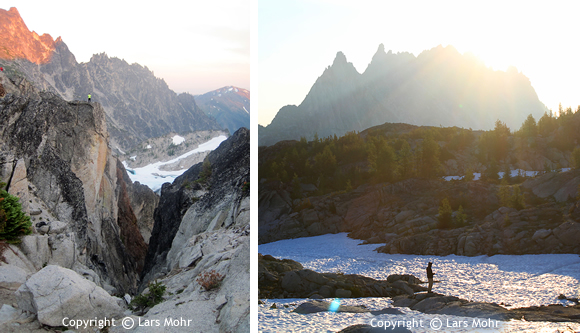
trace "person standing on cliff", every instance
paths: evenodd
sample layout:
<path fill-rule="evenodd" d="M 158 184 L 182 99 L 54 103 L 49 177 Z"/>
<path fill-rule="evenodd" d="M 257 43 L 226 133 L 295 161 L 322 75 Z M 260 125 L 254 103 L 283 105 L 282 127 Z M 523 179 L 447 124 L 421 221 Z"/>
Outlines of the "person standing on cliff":
<path fill-rule="evenodd" d="M 431 293 L 434 280 L 433 279 L 434 274 L 432 270 L 432 262 L 429 262 L 427 267 L 426 269 L 428 281 L 428 293 Z"/>
<path fill-rule="evenodd" d="M 91 100 L 91 94 L 88 94 L 88 101 L 90 104 Z"/>

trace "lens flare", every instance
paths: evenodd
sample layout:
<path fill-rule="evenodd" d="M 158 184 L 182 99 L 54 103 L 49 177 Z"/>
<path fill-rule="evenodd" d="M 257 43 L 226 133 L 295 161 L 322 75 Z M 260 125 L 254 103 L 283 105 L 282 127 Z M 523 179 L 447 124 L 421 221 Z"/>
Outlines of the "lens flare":
<path fill-rule="evenodd" d="M 337 312 L 340 306 L 340 299 L 337 298 L 333 300 L 329 306 L 329 311 L 332 312 Z"/>

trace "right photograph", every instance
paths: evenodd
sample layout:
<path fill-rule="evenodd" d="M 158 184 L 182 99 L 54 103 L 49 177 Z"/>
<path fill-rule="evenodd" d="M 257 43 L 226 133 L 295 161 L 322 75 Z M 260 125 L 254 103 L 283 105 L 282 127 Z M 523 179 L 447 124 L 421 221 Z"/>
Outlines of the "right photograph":
<path fill-rule="evenodd" d="M 575 30 L 572 3 L 563 2 L 552 5 L 523 2 L 475 1 L 412 1 L 401 3 L 388 1 L 258 1 L 259 115 L 258 324 L 258 332 L 580 332 L 580 80 L 580 68 L 573 43 Z"/>

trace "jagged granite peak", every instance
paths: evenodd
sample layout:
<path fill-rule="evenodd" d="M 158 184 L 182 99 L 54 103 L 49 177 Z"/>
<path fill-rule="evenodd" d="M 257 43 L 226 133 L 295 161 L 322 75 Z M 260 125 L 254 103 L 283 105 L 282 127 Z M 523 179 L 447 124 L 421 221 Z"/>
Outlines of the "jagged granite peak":
<path fill-rule="evenodd" d="M 249 90 L 233 86 L 227 86 L 206 93 L 202 95 L 195 96 L 195 100 L 204 113 L 214 118 L 223 128 L 227 128 L 232 133 L 243 127 L 250 128 L 250 92 Z"/>
<path fill-rule="evenodd" d="M 203 163 L 199 163 L 193 166 L 175 180 L 172 184 L 166 183 L 162 186 L 159 204 L 155 212 L 155 222 L 151 236 L 142 277 L 142 282 L 146 283 L 161 273 L 168 273 L 172 268 L 168 268 L 167 256 L 170 252 L 177 233 L 187 213 L 191 209 L 195 210 L 197 215 L 209 215 L 210 219 L 201 219 L 197 223 L 203 223 L 199 230 L 207 231 L 230 227 L 227 223 L 235 224 L 236 214 L 242 201 L 249 199 L 249 192 L 245 192 L 243 188 L 245 182 L 249 182 L 250 132 L 247 128 L 241 128 L 206 157 L 211 166 L 211 175 L 205 182 L 200 180 L 203 167 Z"/>
<path fill-rule="evenodd" d="M 342 65 L 347 64 L 347 60 L 345 55 L 342 51 L 338 51 L 334 60 L 332 66 L 338 66 Z"/>
<path fill-rule="evenodd" d="M 207 115 L 196 105 L 194 97 L 176 93 L 170 89 L 163 79 L 158 78 L 146 67 L 136 64 L 129 64 L 124 60 L 108 56 L 104 53 L 94 55 L 89 62 L 79 64 L 64 42 L 59 38 L 51 44 L 52 39 L 48 34 L 35 38 L 33 33 L 20 32 L 19 35 L 10 34 L 13 25 L 23 26 L 28 32 L 19 15 L 4 15 L 5 24 L 0 25 L 0 50 L 11 50 L 12 45 L 33 45 L 24 47 L 27 50 L 32 50 L 41 55 L 33 57 L 8 57 L 3 63 L 7 75 L 13 78 L 25 77 L 39 89 L 54 92 L 69 101 L 86 101 L 88 94 L 92 94 L 92 100 L 100 103 L 105 111 L 109 133 L 114 144 L 126 150 L 149 138 L 160 137 L 170 133 L 187 133 L 199 130 L 218 130 L 222 129 L 215 119 Z"/>
<path fill-rule="evenodd" d="M 0 151 L 2 156 L 12 156 L 13 168 L 4 163 L 2 178 L 7 179 L 11 191 L 18 187 L 18 195 L 42 206 L 44 211 L 69 231 L 56 238 L 50 238 L 53 250 L 49 250 L 48 238 L 39 233 L 40 221 L 33 222 L 34 232 L 22 244 L 35 244 L 34 249 L 28 248 L 29 255 L 36 256 L 43 247 L 49 258 L 65 268 L 73 268 L 80 265 L 98 275 L 100 280 L 114 287 L 118 293 L 136 293 L 146 248 L 135 222 L 136 218 L 129 200 L 128 186 L 124 182 L 124 168 L 120 168 L 117 158 L 113 156 L 110 148 L 104 109 L 99 103 L 67 102 L 53 92 L 39 91 L 25 79 L 14 80 L 0 72 L 0 85 L 7 93 L 0 98 L 0 117 L 10 121 L 0 122 Z M 20 177 L 13 176 L 21 165 Z M 67 260 L 55 257 L 58 253 Z"/>
<path fill-rule="evenodd" d="M 363 74 L 359 74 L 342 53 L 338 53 L 333 65 L 327 68 L 314 84 L 302 103 L 298 106 L 286 106 L 280 109 L 270 125 L 259 129 L 259 145 L 270 145 L 283 140 L 297 140 L 304 136 L 310 140 L 316 134 L 320 137 L 335 135 L 341 136 L 350 131 L 359 131 L 388 122 L 435 126 L 455 126 L 477 129 L 491 129 L 498 118 L 512 128 L 518 128 L 530 113 L 537 119 L 548 109 L 540 101 L 528 78 L 515 70 L 495 71 L 485 66 L 470 54 L 461 55 L 452 45 L 444 47 L 440 45 L 432 49 L 424 51 L 416 57 L 409 53 L 384 53 L 384 46 L 380 46 Z"/>
<path fill-rule="evenodd" d="M 35 32 L 29 30 L 15 7 L 11 7 L 8 11 L 0 9 L 0 45 L 0 59 L 6 60 L 21 59 L 25 59 L 36 64 L 44 64 L 50 62 L 53 52 L 56 48 L 56 44 L 62 41 L 59 36 L 56 43 L 49 34 L 44 34 L 40 36 Z"/>

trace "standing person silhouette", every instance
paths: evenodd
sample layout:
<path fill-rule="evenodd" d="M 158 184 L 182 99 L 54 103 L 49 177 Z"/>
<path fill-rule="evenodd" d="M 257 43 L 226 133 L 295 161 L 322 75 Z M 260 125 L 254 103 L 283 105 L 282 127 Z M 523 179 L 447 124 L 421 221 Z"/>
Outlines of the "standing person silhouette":
<path fill-rule="evenodd" d="M 432 270 L 432 262 L 429 262 L 427 267 L 426 269 L 428 281 L 428 293 L 432 293 L 432 288 L 434 280 L 433 279 L 434 274 Z"/>
<path fill-rule="evenodd" d="M 88 101 L 90 104 L 91 100 L 91 94 L 88 94 Z"/>

